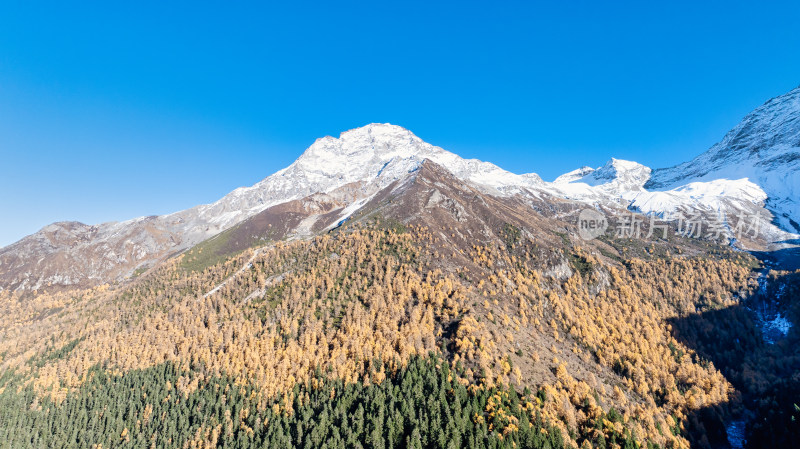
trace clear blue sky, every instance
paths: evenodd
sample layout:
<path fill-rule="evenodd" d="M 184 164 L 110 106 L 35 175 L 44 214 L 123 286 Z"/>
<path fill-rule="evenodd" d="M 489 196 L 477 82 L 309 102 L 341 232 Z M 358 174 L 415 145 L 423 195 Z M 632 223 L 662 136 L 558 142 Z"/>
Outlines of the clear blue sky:
<path fill-rule="evenodd" d="M 485 2 L 342 2 L 284 2 L 279 6 L 233 2 L 125 2 L 60 2 L 6 1 L 0 6 L 0 247 L 57 220 L 75 220 L 92 223 L 165 213 L 216 200 L 238 186 L 252 184 L 292 162 L 316 138 L 374 122 L 390 122 L 410 129 L 423 139 L 464 156 L 488 160 L 514 172 L 537 172 L 547 179 L 582 165 L 599 166 L 612 155 L 658 167 L 679 163 L 707 149 L 754 107 L 800 84 L 800 2 L 740 2 L 507 2 L 501 7 Z"/>

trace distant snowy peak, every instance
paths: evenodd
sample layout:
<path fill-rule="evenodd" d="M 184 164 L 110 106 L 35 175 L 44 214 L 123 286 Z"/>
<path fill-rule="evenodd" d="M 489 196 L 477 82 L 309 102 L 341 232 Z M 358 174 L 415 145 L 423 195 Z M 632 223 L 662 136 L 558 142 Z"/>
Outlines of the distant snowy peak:
<path fill-rule="evenodd" d="M 771 99 L 751 112 L 718 143 L 702 154 L 692 160 L 670 168 L 652 170 L 638 163 L 613 159 L 603 166 L 595 170 L 585 167 L 560 176 L 550 186 L 565 198 L 594 203 L 608 201 L 647 213 L 666 213 L 682 208 L 701 208 L 736 213 L 744 209 L 765 207 L 773 214 L 775 223 L 785 230 L 796 233 L 800 232 L 800 115 L 800 86 L 784 95 Z"/>
<path fill-rule="evenodd" d="M 678 212 L 691 214 L 700 213 L 729 218 L 755 215 L 762 211 L 768 196 L 762 188 L 746 178 L 733 180 L 729 179 L 719 179 L 689 182 L 669 189 L 646 189 L 645 186 L 653 171 L 648 167 L 635 162 L 612 159 L 599 169 L 584 168 L 573 171 L 559 177 L 550 185 L 556 194 L 568 199 L 609 207 L 622 207 L 634 211 L 660 217 L 669 217 Z M 785 234 L 770 225 L 768 229 L 769 239 L 785 238 Z"/>
<path fill-rule="evenodd" d="M 570 199 L 589 202 L 608 201 L 619 202 L 625 193 L 641 191 L 649 178 L 651 169 L 639 163 L 612 158 L 604 165 L 596 169 L 585 167 L 575 170 L 560 176 L 550 185 L 550 189 L 555 195 Z"/>
<path fill-rule="evenodd" d="M 571 183 L 583 183 L 592 186 L 597 186 L 613 184 L 614 186 L 627 189 L 636 188 L 640 188 L 646 183 L 650 176 L 651 170 L 650 168 L 636 162 L 611 158 L 606 164 L 596 169 L 586 166 L 561 175 L 552 184 L 557 185 Z"/>
<path fill-rule="evenodd" d="M 583 182 L 593 186 L 598 186 L 606 184 L 613 184 L 617 190 L 630 190 L 641 189 L 644 184 L 649 180 L 651 171 L 650 168 L 636 162 L 623 160 L 612 158 L 603 166 L 593 171 L 582 178 L 577 182 Z"/>
<path fill-rule="evenodd" d="M 359 184 L 362 188 L 362 197 L 367 196 L 418 169 L 422 162 L 428 159 L 450 170 L 456 177 L 490 193 L 501 194 L 536 192 L 544 188 L 546 184 L 534 173 L 519 175 L 504 170 L 493 164 L 475 159 L 464 159 L 453 153 L 427 143 L 406 129 L 395 125 L 374 123 L 341 133 L 339 138 L 328 136 L 318 139 L 291 165 L 267 177 L 253 186 L 236 189 L 215 203 L 201 206 L 169 216 L 182 222 L 189 221 L 212 224 L 212 232 L 218 232 L 270 207 L 288 201 L 299 199 L 315 193 L 327 193 L 348 184 Z"/>
<path fill-rule="evenodd" d="M 766 195 L 760 187 L 746 178 L 736 180 L 722 179 L 700 182 L 690 182 L 671 189 L 644 189 L 652 173 L 650 168 L 636 162 L 612 158 L 603 166 L 596 169 L 585 167 L 567 173 L 558 177 L 550 186 L 564 193 L 572 199 L 580 199 L 591 200 L 600 198 L 633 200 L 638 197 L 638 204 L 635 208 L 646 213 L 672 211 L 682 205 L 697 205 L 712 206 L 714 202 L 713 198 L 728 198 L 741 200 L 753 203 L 760 203 L 766 200 Z M 643 200 L 649 204 L 644 206 Z"/>
<path fill-rule="evenodd" d="M 57 223 L 0 250 L 0 288 L 36 289 L 48 285 L 73 286 L 120 280 L 232 227 L 271 207 L 320 194 L 342 207 L 342 219 L 395 181 L 415 178 L 424 168 L 425 159 L 449 171 L 452 176 L 485 194 L 496 196 L 521 195 L 548 201 L 577 201 L 590 205 L 655 214 L 698 209 L 723 215 L 762 214 L 771 220 L 770 243 L 795 239 L 772 225 L 800 234 L 800 87 L 757 108 L 711 149 L 691 161 L 671 168 L 655 170 L 635 162 L 613 159 L 599 168 L 582 167 L 547 183 L 534 173 L 516 175 L 488 162 L 465 158 L 427 143 L 403 127 L 376 123 L 344 132 L 338 138 L 329 136 L 316 140 L 295 162 L 252 186 L 239 188 L 217 201 L 170 214 L 88 226 L 77 223 Z M 311 222 L 300 224 L 296 235 L 305 235 L 314 229 Z"/>
<path fill-rule="evenodd" d="M 535 174 L 517 175 L 504 170 L 493 164 L 473 159 L 464 159 L 453 153 L 427 143 L 406 129 L 396 125 L 376 123 L 344 132 L 337 138 L 328 136 L 317 140 L 290 166 L 265 179 L 261 184 L 267 185 L 281 178 L 301 177 L 321 191 L 337 187 L 343 183 L 362 181 L 367 182 L 382 178 L 390 182 L 417 168 L 426 159 L 446 167 L 458 178 L 482 186 L 504 191 L 514 187 L 531 188 L 544 186 L 542 180 Z"/>
<path fill-rule="evenodd" d="M 586 166 L 580 168 L 566 173 L 561 175 L 554 180 L 552 184 L 564 184 L 576 181 L 578 181 L 582 178 L 596 170 L 596 169 Z"/>
<path fill-rule="evenodd" d="M 691 161 L 669 168 L 655 170 L 650 180 L 645 186 L 649 189 L 672 189 L 688 183 L 727 179 L 731 180 L 746 179 L 760 187 L 768 197 L 766 204 L 782 228 L 800 233 L 800 201 L 800 124 L 800 86 L 784 95 L 771 99 L 750 113 L 718 143 Z"/>
<path fill-rule="evenodd" d="M 737 179 L 771 171 L 782 171 L 789 166 L 796 168 L 800 165 L 800 86 L 784 95 L 773 98 L 751 112 L 720 141 L 704 153 L 690 161 L 670 168 L 656 170 L 647 187 L 661 188 L 673 186 L 687 179 L 702 180 L 718 179 L 722 177 L 730 179 Z"/>
<path fill-rule="evenodd" d="M 746 179 L 730 180 L 724 179 L 702 182 L 694 182 L 668 190 L 661 191 L 655 190 L 651 191 L 643 190 L 636 192 L 627 192 L 623 194 L 624 198 L 630 201 L 630 208 L 643 213 L 668 214 L 677 211 L 682 208 L 703 209 L 728 213 L 735 215 L 739 211 L 763 204 L 768 197 L 759 186 Z"/>

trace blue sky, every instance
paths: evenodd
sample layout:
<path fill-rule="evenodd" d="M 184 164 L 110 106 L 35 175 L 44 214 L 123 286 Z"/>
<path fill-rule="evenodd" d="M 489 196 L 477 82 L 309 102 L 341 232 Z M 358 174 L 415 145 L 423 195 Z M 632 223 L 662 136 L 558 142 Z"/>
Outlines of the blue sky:
<path fill-rule="evenodd" d="M 514 172 L 536 172 L 549 180 L 580 165 L 600 165 L 613 156 L 660 167 L 682 162 L 707 149 L 754 107 L 800 84 L 799 2 L 505 2 L 502 7 L 485 2 L 284 2 L 278 5 L 238 2 L 102 2 L 74 4 L 5 1 L 0 4 L 0 171 L 0 246 L 8 244 L 53 221 L 72 220 L 93 223 L 171 212 L 215 200 L 239 186 L 252 184 L 292 162 L 315 139 L 373 122 L 390 122 L 410 129 L 423 139 L 464 156 L 488 160 Z"/>

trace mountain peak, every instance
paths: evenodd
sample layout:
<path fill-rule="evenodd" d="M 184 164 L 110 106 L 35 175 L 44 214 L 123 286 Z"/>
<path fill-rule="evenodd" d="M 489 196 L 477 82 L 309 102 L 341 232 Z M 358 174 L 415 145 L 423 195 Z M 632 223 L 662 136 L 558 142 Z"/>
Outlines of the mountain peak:
<path fill-rule="evenodd" d="M 338 154 L 344 151 L 344 155 L 349 156 L 356 150 L 370 150 L 374 152 L 383 152 L 390 151 L 399 147 L 415 147 L 424 142 L 410 131 L 400 126 L 384 123 L 372 123 L 367 125 L 342 132 L 338 138 L 327 136 L 318 139 L 303 153 L 312 155 L 330 153 Z"/>
<path fill-rule="evenodd" d="M 577 181 L 595 171 L 595 169 L 591 167 L 587 166 L 582 167 L 563 174 L 557 177 L 553 182 L 555 184 L 559 184 L 568 183 L 572 182 Z"/>
<path fill-rule="evenodd" d="M 708 150 L 691 161 L 669 168 L 656 170 L 650 184 L 660 187 L 674 185 L 688 178 L 703 180 L 721 177 L 727 177 L 733 179 L 754 176 L 753 169 L 771 171 L 787 164 L 796 164 L 800 159 L 800 86 L 785 94 L 772 98 L 748 114 L 716 144 Z"/>
<path fill-rule="evenodd" d="M 380 123 L 376 122 L 348 130 L 340 133 L 340 138 L 347 136 L 365 134 L 378 136 L 383 135 L 394 135 L 407 134 L 415 137 L 411 131 L 401 126 L 388 123 Z"/>
<path fill-rule="evenodd" d="M 331 175 L 346 172 L 348 168 L 366 164 L 371 164 L 378 159 L 385 161 L 396 157 L 403 158 L 408 158 L 416 156 L 421 159 L 435 152 L 444 151 L 426 143 L 405 128 L 389 124 L 372 123 L 365 126 L 342 132 L 338 138 L 327 136 L 316 140 L 301 156 L 296 163 L 305 170 L 322 171 Z"/>
<path fill-rule="evenodd" d="M 668 168 L 656 170 L 647 184 L 647 189 L 672 188 L 692 182 L 705 182 L 720 179 L 740 180 L 745 178 L 761 187 L 769 197 L 768 207 L 775 216 L 775 220 L 785 229 L 800 231 L 796 218 L 800 213 L 800 176 L 796 175 L 800 167 L 800 86 L 785 94 L 772 98 L 748 114 L 716 144 L 704 153 L 690 161 Z"/>
<path fill-rule="evenodd" d="M 618 159 L 612 157 L 612 158 L 594 172 L 595 176 L 606 175 L 613 175 L 615 178 L 624 173 L 635 172 L 645 172 L 649 173 L 651 169 L 637 162 L 628 160 Z"/>
<path fill-rule="evenodd" d="M 338 138 L 329 136 L 318 139 L 286 170 L 294 175 L 300 175 L 313 181 L 326 179 L 349 182 L 373 179 L 381 175 L 390 165 L 403 171 L 413 168 L 426 158 L 436 159 L 450 153 L 425 142 L 403 127 L 389 124 L 373 123 L 343 132 Z M 403 168 L 395 167 L 402 161 Z"/>
<path fill-rule="evenodd" d="M 338 137 L 328 136 L 316 140 L 294 163 L 251 186 L 237 189 L 216 202 L 162 216 L 93 225 L 74 223 L 56 223 L 6 248 L 0 248 L 0 287 L 35 289 L 52 283 L 64 286 L 89 285 L 102 281 L 124 279 L 137 269 L 192 246 L 272 207 L 318 194 L 335 196 L 335 202 L 348 203 L 346 210 L 352 212 L 393 182 L 440 170 L 482 193 L 499 197 L 558 198 L 659 212 L 677 205 L 728 207 L 734 212 L 736 207 L 762 207 L 764 200 L 780 226 L 799 230 L 800 164 L 800 91 L 800 87 L 773 99 L 753 111 L 719 143 L 693 161 L 668 169 L 654 171 L 636 162 L 613 158 L 597 169 L 584 167 L 561 176 L 552 183 L 545 183 L 535 174 L 514 174 L 488 162 L 464 158 L 424 141 L 405 128 L 387 123 L 372 123 L 343 132 Z M 668 186 L 670 191 L 654 191 Z"/>
<path fill-rule="evenodd" d="M 299 176 L 310 183 L 339 185 L 343 182 L 370 181 L 380 177 L 388 182 L 418 168 L 424 159 L 428 159 L 451 170 L 457 178 L 502 191 L 510 186 L 517 188 L 531 188 L 543 184 L 536 174 L 516 175 L 501 169 L 493 164 L 473 159 L 466 159 L 424 141 L 405 128 L 387 123 L 372 123 L 365 126 L 345 131 L 337 138 L 329 136 L 317 140 L 289 167 L 278 174 L 282 176 Z"/>
<path fill-rule="evenodd" d="M 572 171 L 558 177 L 553 184 L 561 185 L 576 182 L 583 183 L 593 186 L 612 184 L 616 187 L 624 187 L 630 189 L 639 189 L 650 177 L 651 169 L 637 162 L 613 158 L 597 169 L 585 167 Z"/>

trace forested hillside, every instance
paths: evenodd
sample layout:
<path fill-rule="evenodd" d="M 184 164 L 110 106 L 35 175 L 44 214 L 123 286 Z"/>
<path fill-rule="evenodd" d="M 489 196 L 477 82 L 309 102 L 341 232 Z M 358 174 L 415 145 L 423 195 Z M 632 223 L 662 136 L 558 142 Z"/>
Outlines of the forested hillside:
<path fill-rule="evenodd" d="M 271 243 L 198 271 L 183 255 L 124 284 L 79 291 L 17 295 L 2 291 L 2 383 L 0 428 L 9 447 L 114 447 L 123 443 L 133 447 L 289 447 L 494 447 L 688 447 L 690 442 L 703 448 L 720 439 L 720 427 L 743 403 L 734 377 L 719 368 L 723 363 L 708 356 L 704 338 L 690 335 L 686 323 L 710 313 L 727 313 L 756 291 L 752 257 L 723 249 L 689 257 L 649 248 L 640 258 L 606 257 L 596 247 L 573 245 L 566 236 L 553 235 L 559 246 L 533 242 L 525 229 L 509 223 L 498 227 L 495 238 L 461 247 L 448 245 L 441 236 L 453 232 L 373 215 L 313 239 Z M 780 382 L 763 374 L 763 389 L 780 388 Z M 609 240 L 605 248 L 624 247 L 632 242 Z M 683 242 L 654 242 L 658 248 Z"/>
<path fill-rule="evenodd" d="M 404 184 L 393 183 L 341 224 L 307 239 L 274 231 L 288 211 L 266 212 L 215 238 L 122 282 L 81 290 L 0 292 L 0 308 L 6 312 L 0 325 L 0 434 L 7 447 L 401 447 L 715 447 L 727 444 L 726 426 L 735 419 L 747 419 L 749 434 L 778 445 L 794 438 L 798 363 L 796 330 L 774 343 L 767 343 L 756 323 L 758 306 L 775 303 L 782 315 L 797 320 L 797 274 L 774 272 L 768 278 L 756 258 L 709 241 L 673 234 L 636 239 L 608 233 L 592 241 L 580 240 L 570 219 L 578 212 L 574 203 L 530 203 L 520 198 L 488 196 L 458 181 L 437 165 L 425 164 Z"/>

